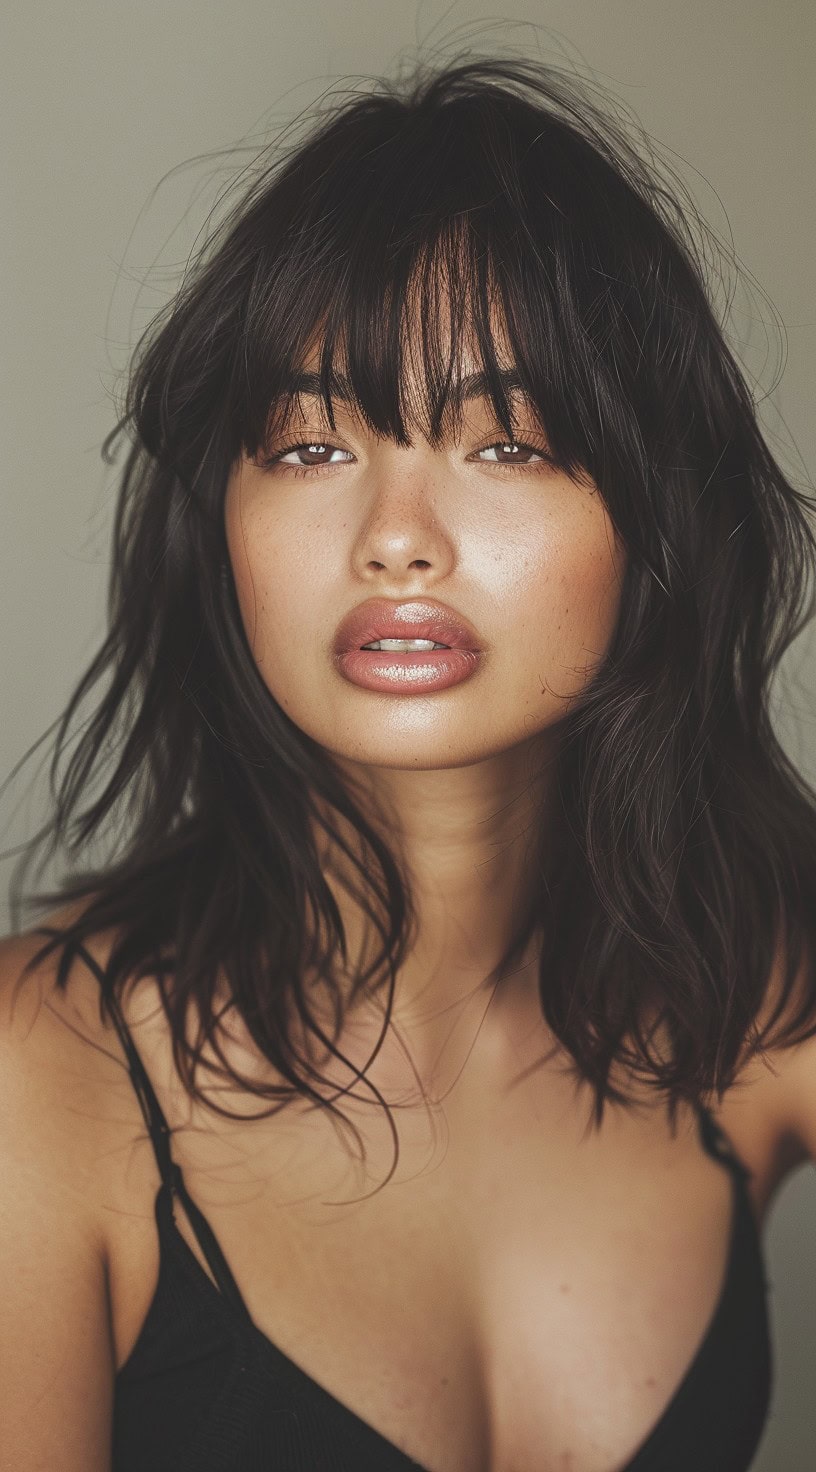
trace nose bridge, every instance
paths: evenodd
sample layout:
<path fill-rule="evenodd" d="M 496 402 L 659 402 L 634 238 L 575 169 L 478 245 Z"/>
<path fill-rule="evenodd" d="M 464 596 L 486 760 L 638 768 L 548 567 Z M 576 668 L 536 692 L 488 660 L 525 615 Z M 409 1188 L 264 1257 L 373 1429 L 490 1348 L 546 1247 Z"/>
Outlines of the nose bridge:
<path fill-rule="evenodd" d="M 403 447 L 387 442 L 380 444 L 368 467 L 371 515 L 389 517 L 395 513 L 404 518 L 436 517 L 441 487 L 446 474 L 444 450 L 434 451 L 425 440 L 417 435 L 411 447 Z"/>

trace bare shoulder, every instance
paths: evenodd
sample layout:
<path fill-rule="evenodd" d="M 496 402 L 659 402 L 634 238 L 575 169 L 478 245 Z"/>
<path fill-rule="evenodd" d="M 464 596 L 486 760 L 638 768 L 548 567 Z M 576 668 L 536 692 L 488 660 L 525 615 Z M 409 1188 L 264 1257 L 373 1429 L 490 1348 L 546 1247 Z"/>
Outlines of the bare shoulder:
<path fill-rule="evenodd" d="M 111 1100 L 122 1087 L 123 1061 L 100 1018 L 98 981 L 84 964 L 73 964 L 64 989 L 57 985 L 59 950 L 32 965 L 46 938 L 30 931 L 0 939 L 0 1106 L 12 1137 L 20 1141 L 20 1149 L 34 1150 L 56 1186 L 76 1202 L 76 1210 L 92 1210 L 94 1203 L 104 1198 L 104 1161 L 113 1126 Z M 50 917 L 48 923 L 58 926 L 73 916 L 73 911 L 63 910 Z M 95 943 L 98 959 L 103 960 L 106 946 L 104 936 Z"/>
<path fill-rule="evenodd" d="M 772 1081 L 765 1085 L 780 1125 L 798 1145 L 804 1159 L 816 1160 L 816 999 L 810 1002 L 809 1014 L 805 1004 L 813 991 L 809 972 L 813 962 L 805 950 L 793 983 L 787 1007 L 782 1013 L 782 1021 L 803 1012 L 814 1033 L 802 1041 L 771 1047 L 764 1065 Z M 778 951 L 766 1001 L 766 1015 L 770 1018 L 781 997 L 784 972 L 782 952 Z M 754 1062 L 753 1068 L 764 1066 Z"/>
<path fill-rule="evenodd" d="M 785 969 L 783 950 L 778 947 L 757 1025 L 761 1029 L 773 1022 L 770 1040 L 761 1053 L 756 1053 L 743 1064 L 733 1084 L 719 1104 L 710 1106 L 755 1177 L 760 1205 L 766 1205 L 788 1175 L 806 1162 L 816 1160 L 816 1035 L 798 1043 L 782 1045 L 777 1039 L 784 1022 L 794 1017 L 808 994 L 808 958 L 804 954 L 785 1007 L 781 1007 Z M 811 1021 L 816 1026 L 816 1009 Z"/>
<path fill-rule="evenodd" d="M 58 959 L 53 955 L 29 967 L 44 939 L 30 932 L 0 940 L 0 1257 L 4 1266 L 0 1314 L 0 1401 L 4 1408 L 3 1444 L 11 1465 L 22 1470 L 58 1466 L 66 1472 L 109 1468 L 115 1361 L 111 1324 L 106 1217 L 110 1210 L 109 1165 L 122 1134 L 106 1088 L 119 1066 L 113 1051 L 105 1047 L 89 985 L 79 974 L 64 991 L 56 986 Z"/>

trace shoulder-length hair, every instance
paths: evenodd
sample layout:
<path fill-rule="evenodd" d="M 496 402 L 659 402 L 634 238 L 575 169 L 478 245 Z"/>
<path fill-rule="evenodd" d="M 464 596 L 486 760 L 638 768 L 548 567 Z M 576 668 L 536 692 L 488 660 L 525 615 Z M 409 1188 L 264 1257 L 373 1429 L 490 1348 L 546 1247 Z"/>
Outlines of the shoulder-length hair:
<path fill-rule="evenodd" d="M 325 751 L 290 720 L 264 684 L 247 643 L 227 562 L 223 507 L 228 474 L 239 455 L 261 455 L 310 344 L 320 342 L 320 389 L 332 424 L 332 362 L 342 346 L 354 404 L 374 432 L 408 445 L 402 346 L 407 312 L 420 347 L 425 433 L 437 444 L 452 388 L 438 309 L 443 284 L 454 335 L 474 334 L 497 422 L 512 437 L 514 419 L 499 376 L 494 314 L 498 307 L 522 384 L 564 472 L 592 477 L 628 552 L 619 617 L 606 657 L 565 719 L 557 785 L 562 823 L 556 854 L 540 844 L 540 1002 L 545 1021 L 593 1092 L 598 1126 L 607 1100 L 634 1102 L 609 1076 L 613 1064 L 642 1075 L 675 1106 L 730 1085 L 743 1058 L 762 1049 L 779 1019 L 783 1043 L 816 1031 L 816 983 L 810 959 L 816 912 L 815 795 L 786 758 L 769 721 L 769 683 L 782 655 L 813 611 L 804 594 L 816 550 L 804 495 L 790 484 L 764 442 L 751 394 L 716 316 L 688 201 L 581 82 L 536 61 L 461 58 L 326 103 L 306 136 L 263 167 L 137 347 L 122 418 L 104 445 L 110 463 L 119 436 L 130 439 L 115 519 L 108 633 L 61 716 L 52 765 L 51 845 L 64 842 L 75 866 L 91 838 L 114 827 L 118 839 L 104 866 L 75 870 L 27 905 L 85 902 L 30 964 L 62 943 L 58 984 L 65 985 L 76 943 L 104 929 L 115 934 L 100 1005 L 132 978 L 157 976 L 182 1081 L 193 1098 L 205 1039 L 222 1059 L 219 1075 L 281 1108 L 298 1094 L 339 1113 L 292 1036 L 293 1015 L 335 1056 L 346 1004 L 333 968 L 347 941 L 315 847 L 315 821 L 346 850 L 381 948 L 352 990 L 387 986 L 386 1027 L 414 913 L 405 873 Z M 220 973 L 256 1046 L 285 1082 L 270 1086 L 236 1075 L 220 1051 L 214 999 Z M 335 1036 L 322 1033 L 302 980 L 305 961 L 335 990 Z M 105 676 L 108 683 L 59 780 L 57 763 L 80 704 Z M 781 939 L 785 972 L 770 1022 L 757 1027 Z M 644 1022 L 648 1000 L 670 1045 L 657 1048 Z M 360 854 L 343 845 L 332 812 L 358 831 Z M 192 999 L 202 1023 L 192 1044 L 183 1024 Z"/>

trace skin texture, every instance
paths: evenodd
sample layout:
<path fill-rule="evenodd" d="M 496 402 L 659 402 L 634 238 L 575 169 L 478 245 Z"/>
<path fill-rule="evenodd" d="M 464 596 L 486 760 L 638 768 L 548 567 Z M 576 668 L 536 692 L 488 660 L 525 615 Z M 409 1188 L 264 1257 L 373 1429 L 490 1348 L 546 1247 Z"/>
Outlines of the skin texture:
<path fill-rule="evenodd" d="M 232 468 L 224 508 L 227 542 L 243 623 L 262 678 L 288 717 L 325 748 L 387 814 L 389 838 L 400 835 L 416 898 L 419 939 L 399 977 L 394 1016 L 411 1029 L 415 1062 L 430 1067 L 451 1011 L 467 1003 L 514 933 L 533 884 L 524 835 L 546 820 L 562 721 L 609 646 L 619 608 L 625 554 L 593 482 L 580 485 L 528 448 L 513 465 L 488 400 L 473 400 L 438 450 L 412 424 L 410 448 L 376 437 L 347 405 L 335 403 L 336 431 L 331 430 L 319 400 L 302 397 L 284 436 L 267 448 L 272 455 L 298 442 L 327 446 L 323 452 L 291 452 L 269 469 L 243 457 Z M 356 605 L 377 595 L 396 602 L 429 596 L 448 604 L 472 623 L 485 650 L 477 674 L 458 686 L 428 694 L 374 693 L 349 684 L 332 665 L 332 643 L 340 620 Z M 521 401 L 515 442 L 546 451 L 546 440 L 531 411 Z M 359 914 L 340 886 L 335 893 L 351 935 L 362 944 Z M 466 351 L 459 363 L 463 375 L 480 366 Z M 536 950 L 526 951 L 527 983 Z M 303 366 L 317 371 L 316 351 Z"/>

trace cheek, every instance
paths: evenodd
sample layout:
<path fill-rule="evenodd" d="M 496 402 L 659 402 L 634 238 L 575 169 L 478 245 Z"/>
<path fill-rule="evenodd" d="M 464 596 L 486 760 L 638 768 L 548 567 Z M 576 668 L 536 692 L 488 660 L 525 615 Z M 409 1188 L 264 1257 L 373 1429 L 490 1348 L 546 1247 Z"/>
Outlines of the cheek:
<path fill-rule="evenodd" d="M 253 516 L 246 506 L 242 506 L 241 482 L 230 488 L 225 508 L 225 531 L 237 600 L 247 640 L 256 660 L 262 659 L 266 641 L 265 632 L 270 623 L 269 614 L 269 603 L 275 589 L 275 578 L 271 576 L 270 556 L 273 549 L 273 541 L 257 517 Z"/>
<path fill-rule="evenodd" d="M 571 627 L 610 634 L 620 601 L 621 573 L 617 560 L 611 554 L 605 537 L 600 545 L 596 538 L 571 548 L 559 570 L 559 581 L 565 609 L 565 617 Z"/>
<path fill-rule="evenodd" d="M 558 675 L 557 688 L 567 695 L 578 690 L 603 658 L 614 631 L 620 606 L 625 556 L 607 516 L 598 512 L 547 543 L 542 551 L 538 569 L 529 568 L 528 593 L 530 653 L 540 668 L 542 656 L 548 668 Z"/>
<path fill-rule="evenodd" d="M 274 518 L 254 514 L 245 509 L 242 526 L 235 537 L 227 533 L 239 607 L 248 643 L 258 666 L 268 683 L 275 672 L 279 678 L 291 662 L 302 662 L 301 653 L 305 641 L 313 641 L 315 609 L 324 605 L 318 595 L 319 584 L 328 576 L 324 536 L 314 527 L 308 535 L 296 536 L 274 524 Z"/>
<path fill-rule="evenodd" d="M 291 587 L 291 570 L 284 562 L 277 566 L 271 553 L 253 541 L 247 545 L 240 569 L 236 569 L 236 591 L 247 640 L 257 662 L 262 668 L 272 661 L 279 640 L 286 640 L 285 624 L 297 592 Z"/>

